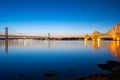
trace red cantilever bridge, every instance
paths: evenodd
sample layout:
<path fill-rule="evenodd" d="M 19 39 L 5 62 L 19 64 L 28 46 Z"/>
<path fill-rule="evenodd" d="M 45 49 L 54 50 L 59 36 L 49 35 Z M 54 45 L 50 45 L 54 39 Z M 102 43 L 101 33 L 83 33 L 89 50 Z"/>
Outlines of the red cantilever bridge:
<path fill-rule="evenodd" d="M 87 39 L 92 38 L 92 40 L 96 40 L 100 38 L 105 36 L 109 36 L 110 37 L 114 40 L 120 41 L 120 24 L 115 25 L 112 29 L 111 28 L 108 32 L 104 33 L 104 34 L 97 31 L 94 32 L 90 35 L 86 34 L 84 37 L 85 40 L 89 40 Z"/>

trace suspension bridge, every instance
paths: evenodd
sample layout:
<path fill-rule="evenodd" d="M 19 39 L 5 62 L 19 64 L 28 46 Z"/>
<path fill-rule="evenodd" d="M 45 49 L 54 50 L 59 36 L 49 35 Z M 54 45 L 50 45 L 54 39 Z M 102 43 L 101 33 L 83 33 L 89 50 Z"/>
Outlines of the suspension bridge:
<path fill-rule="evenodd" d="M 43 40 L 51 38 L 50 37 L 50 33 L 49 32 L 47 37 L 39 36 L 33 36 L 24 34 L 16 31 L 12 29 L 8 29 L 8 27 L 6 27 L 1 29 L 0 30 L 0 40 L 8 40 L 21 39 L 38 39 Z"/>
<path fill-rule="evenodd" d="M 38 39 L 43 40 L 54 39 L 58 39 L 53 37 L 53 38 L 50 37 L 50 33 L 47 33 L 49 34 L 45 37 L 44 35 L 44 37 L 40 36 L 34 36 L 26 35 L 22 33 L 20 33 L 14 30 L 9 28 L 8 30 L 8 27 L 7 27 L 0 29 L 0 39 L 4 40 L 15 39 Z M 103 37 L 105 36 L 109 36 L 110 37 L 114 40 L 120 41 L 120 23 L 118 24 L 117 24 L 107 32 L 105 33 L 101 33 L 97 31 L 94 31 L 91 35 L 87 34 L 84 36 L 84 40 L 86 41 L 91 38 L 91 39 L 95 41 L 99 40 Z"/>
<path fill-rule="evenodd" d="M 84 37 L 85 41 L 86 41 L 91 38 L 93 41 L 96 41 L 101 39 L 102 37 L 107 36 L 111 37 L 113 40 L 120 41 L 120 23 L 118 24 L 117 24 L 111 29 L 107 32 L 105 33 L 101 33 L 97 31 L 94 32 L 90 35 L 86 34 Z"/>

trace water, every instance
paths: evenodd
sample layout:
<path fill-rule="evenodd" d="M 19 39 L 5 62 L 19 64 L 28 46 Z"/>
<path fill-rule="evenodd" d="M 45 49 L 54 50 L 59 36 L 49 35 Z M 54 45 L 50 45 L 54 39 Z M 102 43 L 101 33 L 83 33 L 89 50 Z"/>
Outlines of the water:
<path fill-rule="evenodd" d="M 60 73 L 56 76 L 60 78 L 65 78 L 80 77 L 89 75 L 95 73 L 99 72 L 100 73 L 108 73 L 108 71 L 102 70 L 98 67 L 97 68 L 97 64 L 104 63 L 109 60 L 115 60 L 120 61 L 120 42 L 118 41 L 101 41 L 97 42 L 91 41 L 87 41 L 85 42 L 81 40 L 77 41 L 57 41 L 53 40 L 49 41 L 45 40 L 41 41 L 42 40 L 10 40 L 8 41 L 0 40 L 0 80 L 30 80 L 31 77 L 35 78 L 38 80 L 47 80 L 45 76 L 43 74 L 46 72 L 52 71 L 56 71 Z M 24 74 L 24 78 L 20 78 L 19 74 Z M 71 73 L 71 68 L 74 71 L 72 72 Z"/>

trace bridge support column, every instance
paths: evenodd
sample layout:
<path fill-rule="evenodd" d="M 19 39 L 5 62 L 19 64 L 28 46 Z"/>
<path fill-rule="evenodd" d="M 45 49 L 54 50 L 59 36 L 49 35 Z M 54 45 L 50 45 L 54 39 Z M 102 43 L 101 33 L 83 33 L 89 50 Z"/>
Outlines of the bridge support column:
<path fill-rule="evenodd" d="M 90 37 L 87 33 L 84 38 L 85 43 Z"/>
<path fill-rule="evenodd" d="M 118 32 L 117 37 L 117 41 L 120 41 L 120 34 Z"/>
<path fill-rule="evenodd" d="M 5 27 L 5 40 L 8 40 L 8 27 Z"/>
<path fill-rule="evenodd" d="M 112 37 L 114 41 L 120 41 L 120 34 L 113 34 Z"/>

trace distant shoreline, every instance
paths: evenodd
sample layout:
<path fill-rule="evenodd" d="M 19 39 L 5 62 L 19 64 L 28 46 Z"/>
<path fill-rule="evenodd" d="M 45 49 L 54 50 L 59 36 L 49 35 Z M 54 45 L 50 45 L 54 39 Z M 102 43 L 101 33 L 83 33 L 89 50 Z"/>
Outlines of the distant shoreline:
<path fill-rule="evenodd" d="M 72 37 L 70 38 L 49 38 L 51 39 L 38 38 L 32 39 L 35 40 L 84 40 L 84 38 L 78 38 Z M 114 39 L 110 38 L 101 38 L 101 40 L 107 40 L 112 41 Z M 8 40 L 13 40 L 22 39 L 24 38 L 11 38 L 9 39 L 8 37 Z M 5 38 L 1 38 L 0 40 L 5 40 Z M 89 38 L 88 41 L 93 39 Z M 26 39 L 30 39 L 32 38 L 28 38 Z"/>

